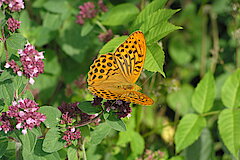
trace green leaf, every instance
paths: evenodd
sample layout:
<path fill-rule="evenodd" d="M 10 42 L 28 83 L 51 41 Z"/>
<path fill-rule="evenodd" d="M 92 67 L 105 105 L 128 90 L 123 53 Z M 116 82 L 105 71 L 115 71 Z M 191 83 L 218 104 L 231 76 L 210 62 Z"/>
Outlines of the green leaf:
<path fill-rule="evenodd" d="M 182 29 L 182 27 L 176 26 L 168 22 L 163 22 L 160 26 L 158 25 L 149 30 L 149 32 L 145 35 L 146 39 L 146 42 L 149 44 L 155 42 L 156 42 L 164 37 L 168 34 L 176 30 L 181 29 Z"/>
<path fill-rule="evenodd" d="M 214 151 L 213 146 L 213 141 L 210 130 L 206 128 L 204 128 L 200 137 L 198 140 L 186 149 L 184 151 L 185 159 L 188 160 L 208 160 L 213 159 L 213 155 Z"/>
<path fill-rule="evenodd" d="M 235 157 L 236 159 L 239 157 L 240 145 L 240 140 L 239 142 L 240 136 L 240 109 L 230 108 L 232 109 L 226 109 L 221 112 L 219 116 L 218 123 L 218 127 L 220 135 L 225 145 L 228 149 Z"/>
<path fill-rule="evenodd" d="M 129 36 L 119 36 L 121 37 L 116 37 L 111 40 L 105 44 L 99 52 L 101 54 L 105 54 L 110 52 L 114 52 L 118 46 L 124 42 L 128 37 Z"/>
<path fill-rule="evenodd" d="M 35 135 L 32 131 L 28 130 L 27 133 L 28 134 L 22 135 L 24 134 L 19 135 L 20 140 L 21 138 L 22 148 L 22 155 L 24 159 L 33 159 L 33 157 L 32 153 L 34 152 L 34 148 L 36 144 L 37 140 L 37 135 Z"/>
<path fill-rule="evenodd" d="M 209 72 L 205 74 L 203 78 L 198 84 L 193 94 L 192 99 L 192 104 L 194 109 L 199 113 L 204 113 L 208 111 L 212 108 L 215 96 L 215 90 L 216 90 L 214 78 L 212 73 L 210 72 Z"/>
<path fill-rule="evenodd" d="M 191 61 L 193 57 L 193 53 L 195 52 L 195 48 L 194 46 L 190 46 L 186 47 L 188 45 L 188 41 L 184 40 L 183 37 L 185 35 L 181 34 L 179 34 L 170 39 L 169 49 L 169 53 L 174 62 L 179 65 L 185 66 Z"/>
<path fill-rule="evenodd" d="M 197 140 L 200 135 L 203 128 L 206 127 L 206 122 L 205 118 L 202 117 L 195 114 L 187 114 L 181 119 L 179 124 L 178 125 L 174 139 L 175 140 L 176 148 L 176 152 L 180 152 L 183 149 L 190 145 L 195 141 Z"/>
<path fill-rule="evenodd" d="M 119 116 L 113 113 L 111 113 L 106 120 L 106 123 L 112 128 L 118 131 L 126 131 L 126 127 L 124 122 L 119 118 L 117 117 Z"/>
<path fill-rule="evenodd" d="M 184 115 L 193 111 L 193 110 L 191 106 L 191 102 L 188 100 L 191 99 L 193 91 L 193 87 L 190 85 L 186 85 L 188 84 L 181 86 L 182 87 L 178 90 L 174 92 L 169 93 L 167 96 L 167 102 L 171 109 L 172 109 L 181 115 Z"/>
<path fill-rule="evenodd" d="M 29 38 L 31 34 L 30 30 L 31 28 L 31 22 L 33 21 L 31 21 L 28 13 L 27 10 L 24 10 L 20 12 L 20 16 L 19 20 L 22 22 L 21 25 L 20 29 L 19 30 L 22 35 L 27 38 Z"/>
<path fill-rule="evenodd" d="M 47 118 L 46 119 L 43 123 L 45 124 L 47 128 L 57 127 L 55 126 L 59 123 L 61 115 L 61 114 L 60 110 L 54 107 L 50 106 L 42 106 L 41 108 L 40 106 L 39 112 L 45 115 L 46 115 Z"/>
<path fill-rule="evenodd" d="M 148 46 L 146 55 L 146 59 L 144 64 L 144 68 L 149 71 L 154 72 L 160 72 L 165 78 L 165 74 L 163 70 L 164 59 L 165 57 L 164 52 L 161 47 L 157 44 L 153 44 L 149 46 Z"/>
<path fill-rule="evenodd" d="M 168 160 L 185 160 L 184 157 L 180 156 L 175 156 L 173 157 L 172 157 Z"/>
<path fill-rule="evenodd" d="M 70 5 L 69 5 L 67 0 L 50 0 L 52 1 L 48 1 L 44 4 L 44 8 L 49 11 L 55 13 L 64 13 L 68 12 L 68 11 L 70 7 Z"/>
<path fill-rule="evenodd" d="M 26 44 L 26 39 L 19 33 L 14 33 L 14 34 L 10 36 L 7 40 L 7 46 L 8 50 L 10 48 L 14 50 L 23 49 L 25 44 Z"/>
<path fill-rule="evenodd" d="M 8 146 L 8 141 L 6 138 L 5 141 L 1 141 L 3 140 L 1 138 L 0 147 L 0 158 L 3 156 Z"/>
<path fill-rule="evenodd" d="M 145 145 L 145 142 L 143 138 L 138 132 L 132 131 L 131 131 L 129 136 L 131 137 L 130 145 L 132 152 L 133 155 L 141 155 L 143 153 Z"/>
<path fill-rule="evenodd" d="M 143 33 L 147 33 L 149 30 L 157 25 L 162 25 L 163 22 L 168 20 L 172 15 L 179 11 L 179 10 L 164 9 L 160 9 L 158 10 L 152 14 L 147 17 L 147 18 L 141 26 L 140 29 Z"/>
<path fill-rule="evenodd" d="M 55 152 L 59 150 L 64 147 L 64 146 L 66 143 L 62 141 L 61 140 L 62 137 L 60 133 L 58 128 L 53 128 L 49 129 L 47 133 L 43 142 L 43 151 L 50 153 Z"/>
<path fill-rule="evenodd" d="M 78 160 L 77 151 L 77 149 L 73 147 L 69 147 L 67 151 L 67 154 L 68 160 Z"/>
<path fill-rule="evenodd" d="M 39 90 L 39 99 L 40 99 L 44 102 L 42 103 L 47 103 L 47 102 L 54 92 L 57 86 L 61 72 L 61 68 L 57 58 L 56 53 L 52 50 L 45 50 L 44 54 L 45 58 L 44 63 L 44 74 L 40 74 L 35 80 L 35 84 L 32 87 L 37 90 Z"/>
<path fill-rule="evenodd" d="M 62 23 L 61 16 L 60 14 L 55 14 L 47 12 L 44 16 L 43 21 L 43 27 L 45 27 L 51 30 L 51 31 L 56 30 L 58 30 L 60 27 Z"/>
<path fill-rule="evenodd" d="M 97 126 L 93 132 L 91 134 L 91 139 L 90 144 L 96 145 L 101 143 L 102 140 L 108 135 L 111 130 L 111 126 L 110 128 L 109 125 L 106 123 L 101 123 L 101 124 Z"/>
<path fill-rule="evenodd" d="M 84 25 L 82 27 L 81 32 L 81 36 L 86 36 L 87 35 L 93 30 L 94 26 L 95 25 L 93 25 L 89 22 L 88 22 L 84 23 Z"/>
<path fill-rule="evenodd" d="M 2 82 L 6 80 L 11 79 L 13 77 L 9 72 L 5 71 L 1 73 L 0 76 L 0 82 Z"/>
<path fill-rule="evenodd" d="M 135 17 L 139 12 L 138 8 L 133 4 L 131 3 L 125 3 L 123 4 L 122 4 L 115 6 L 114 7 L 109 9 L 109 11 L 104 14 L 102 18 L 103 19 L 102 22 L 103 25 L 112 26 L 123 25 L 127 25 L 130 21 L 134 20 Z"/>
<path fill-rule="evenodd" d="M 28 82 L 27 78 L 23 76 L 14 76 L 13 80 L 14 90 L 19 94 L 23 92 L 25 87 L 26 87 L 26 85 Z"/>
<path fill-rule="evenodd" d="M 14 86 L 11 80 L 7 79 L 9 80 L 6 80 L 2 82 L 0 82 L 0 99 L 4 99 L 4 101 L 6 104 L 7 105 L 11 105 L 14 97 Z"/>
<path fill-rule="evenodd" d="M 31 36 L 32 34 L 33 39 L 33 41 L 32 39 L 34 45 L 40 47 L 50 42 L 55 36 L 54 34 L 56 34 L 50 30 L 52 29 L 47 28 L 43 26 L 39 26 L 32 29 L 32 31 Z"/>
<path fill-rule="evenodd" d="M 79 109 L 85 113 L 92 115 L 100 112 L 102 109 L 100 106 L 93 106 L 91 102 L 92 101 L 82 101 L 84 102 L 80 102 L 78 105 Z"/>
<path fill-rule="evenodd" d="M 134 25 L 137 29 L 138 28 L 137 26 L 148 19 L 149 15 L 150 15 L 156 11 L 160 8 L 162 8 L 166 2 L 168 0 L 155 0 L 153 1 L 144 8 L 139 14 L 134 22 L 133 27 Z"/>
<path fill-rule="evenodd" d="M 224 84 L 222 88 L 221 96 L 223 104 L 227 107 L 232 107 L 230 108 L 236 107 L 240 107 L 240 75 L 240 69 L 237 69 L 233 74 L 228 77 Z"/>
<path fill-rule="evenodd" d="M 79 128 L 81 132 L 81 136 L 88 137 L 86 136 L 90 136 L 90 129 L 88 125 L 84 125 L 86 126 L 82 126 Z"/>

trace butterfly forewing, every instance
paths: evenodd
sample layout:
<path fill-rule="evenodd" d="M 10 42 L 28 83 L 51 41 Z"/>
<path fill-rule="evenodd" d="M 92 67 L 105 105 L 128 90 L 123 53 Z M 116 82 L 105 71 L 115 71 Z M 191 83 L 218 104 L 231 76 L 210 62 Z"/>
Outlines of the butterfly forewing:
<path fill-rule="evenodd" d="M 114 53 L 110 53 L 104 54 L 97 58 L 91 66 L 88 75 L 88 83 L 89 87 L 88 88 L 93 94 L 106 99 L 118 99 L 142 105 L 149 105 L 153 104 L 153 100 L 146 95 L 128 88 L 128 89 L 120 86 L 133 86 L 139 77 L 142 70 L 146 54 L 146 45 L 143 33 L 139 31 L 137 31 L 130 35 L 128 39 L 118 47 Z"/>
<path fill-rule="evenodd" d="M 142 32 L 138 31 L 135 32 L 129 36 L 129 38 L 117 48 L 115 54 L 114 52 L 114 57 L 119 68 L 123 75 L 126 79 L 128 82 L 135 83 L 139 77 L 142 70 L 146 54 L 146 44 L 144 36 Z"/>

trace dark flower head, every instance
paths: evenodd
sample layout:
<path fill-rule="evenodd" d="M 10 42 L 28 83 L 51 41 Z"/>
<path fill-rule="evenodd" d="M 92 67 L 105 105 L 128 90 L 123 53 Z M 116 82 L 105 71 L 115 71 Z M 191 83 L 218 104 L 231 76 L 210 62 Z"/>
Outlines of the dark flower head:
<path fill-rule="evenodd" d="M 64 132 L 63 134 L 64 134 L 62 138 L 62 139 L 66 141 L 67 143 L 65 147 L 67 147 L 71 145 L 72 143 L 72 141 L 76 140 L 81 138 L 81 134 L 80 130 L 73 127 L 68 127 L 67 131 Z"/>
<path fill-rule="evenodd" d="M 98 35 L 99 41 L 103 42 L 107 42 L 111 40 L 113 37 L 113 33 L 111 29 L 108 29 L 110 30 L 106 30 L 108 31 L 106 32 L 101 33 Z"/>
<path fill-rule="evenodd" d="M 102 105 L 102 103 L 101 103 L 103 99 L 104 98 L 97 97 L 97 96 L 93 98 L 92 105 L 95 106 Z"/>
<path fill-rule="evenodd" d="M 98 5 L 101 11 L 105 12 L 109 11 L 108 10 L 107 6 L 103 3 L 103 0 L 99 0 L 98 3 Z"/>
<path fill-rule="evenodd" d="M 111 111 L 112 110 L 117 114 L 119 118 L 129 117 L 132 115 L 130 114 L 132 111 L 131 107 L 129 107 L 130 103 L 125 101 L 119 100 L 113 101 L 115 100 L 106 100 L 108 101 L 104 102 L 104 106 L 107 112 Z"/>
<path fill-rule="evenodd" d="M 65 102 L 64 102 L 57 108 L 64 114 L 68 113 L 67 114 L 67 116 L 71 117 L 69 118 L 74 118 L 81 113 L 81 111 L 78 107 L 79 102 L 73 103 L 69 103 L 69 104 Z"/>
<path fill-rule="evenodd" d="M 12 131 L 14 127 L 12 126 L 10 122 L 10 118 L 7 116 L 6 112 L 2 112 L 1 116 L 0 117 L 0 130 L 3 130 L 6 134 L 8 131 Z"/>
<path fill-rule="evenodd" d="M 8 28 L 11 32 L 15 32 L 15 30 L 20 28 L 20 25 L 21 21 L 18 21 L 13 18 L 9 18 L 7 21 Z"/>

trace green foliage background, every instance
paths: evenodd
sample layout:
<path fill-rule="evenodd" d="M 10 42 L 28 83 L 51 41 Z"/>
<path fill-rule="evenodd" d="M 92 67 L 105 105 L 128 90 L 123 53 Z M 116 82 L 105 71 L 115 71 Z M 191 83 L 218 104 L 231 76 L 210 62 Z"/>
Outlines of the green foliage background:
<path fill-rule="evenodd" d="M 26 135 L 19 136 L 22 152 L 22 159 L 42 159 L 77 159 L 78 152 L 82 156 L 82 149 L 72 147 L 64 148 L 64 143 L 59 141 L 58 129 L 54 127 L 59 121 L 61 114 L 56 108 L 63 102 L 91 101 L 93 97 L 89 92 L 85 81 L 89 67 L 97 55 L 112 51 L 127 38 L 121 35 L 126 32 L 131 33 L 136 30 L 141 30 L 145 34 L 147 45 L 147 55 L 143 73 L 140 77 L 138 83 L 143 88 L 143 92 L 153 98 L 155 102 L 152 106 L 147 107 L 132 105 L 133 110 L 131 118 L 120 121 L 109 115 L 105 115 L 107 122 L 95 127 L 89 126 L 81 127 L 81 134 L 86 137 L 85 146 L 87 158 L 91 160 L 106 159 L 112 160 L 144 158 L 148 160 L 146 150 L 156 151 L 160 150 L 164 155 L 155 159 L 188 160 L 218 160 L 239 159 L 240 141 L 240 34 L 240 3 L 236 0 L 197 0 L 193 1 L 183 0 L 156 0 L 152 1 L 144 0 L 127 0 L 121 1 L 107 0 L 103 2 L 108 6 L 109 11 L 87 22 L 82 26 L 75 23 L 75 17 L 79 11 L 78 6 L 83 4 L 87 0 L 33 0 L 25 1 L 26 9 L 11 16 L 22 21 L 21 28 L 7 39 L 7 44 L 11 58 L 17 57 L 17 49 L 23 48 L 27 40 L 40 50 L 45 51 L 45 72 L 36 79 L 36 83 L 23 96 L 36 100 L 42 107 L 40 111 L 49 117 L 43 124 L 49 129 L 44 140 L 38 137 L 43 134 L 40 128 L 34 129 Z M 10 105 L 13 99 L 14 91 L 22 92 L 23 87 L 27 82 L 26 78 L 13 77 L 7 72 L 3 72 L 0 76 L 0 105 L 2 112 Z M 6 141 L 7 137 L 2 136 L 0 143 L 0 158 L 5 159 L 15 159 L 15 153 L 16 147 L 15 143 Z M 99 41 L 97 37 L 102 31 L 101 25 L 112 30 L 115 35 L 120 35 L 106 44 Z M 92 114 L 100 112 L 89 107 L 89 103 L 78 106 L 87 113 Z M 2 70 L 6 59 L 3 46 L 0 42 L 0 59 Z M 81 81 L 84 85 L 78 88 L 75 84 L 76 80 Z M 4 15 L 0 15 L 1 19 L 5 19 Z"/>

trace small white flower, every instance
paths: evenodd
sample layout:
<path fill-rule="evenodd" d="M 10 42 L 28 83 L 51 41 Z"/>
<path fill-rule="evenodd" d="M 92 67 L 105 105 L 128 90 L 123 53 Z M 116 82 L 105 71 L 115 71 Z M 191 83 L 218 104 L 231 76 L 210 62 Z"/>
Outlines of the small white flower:
<path fill-rule="evenodd" d="M 32 78 L 30 78 L 29 83 L 33 85 L 35 82 L 36 81 Z"/>
<path fill-rule="evenodd" d="M 22 132 L 24 135 L 27 134 L 27 129 L 23 129 Z"/>
<path fill-rule="evenodd" d="M 21 122 L 20 124 L 19 122 L 16 126 L 16 127 L 19 131 L 20 128 L 22 128 Z"/>
<path fill-rule="evenodd" d="M 23 72 L 21 71 L 17 71 L 17 74 L 18 76 L 22 76 Z"/>
<path fill-rule="evenodd" d="M 4 67 L 7 68 L 11 67 L 10 66 L 9 62 L 8 64 L 7 62 Z"/>

